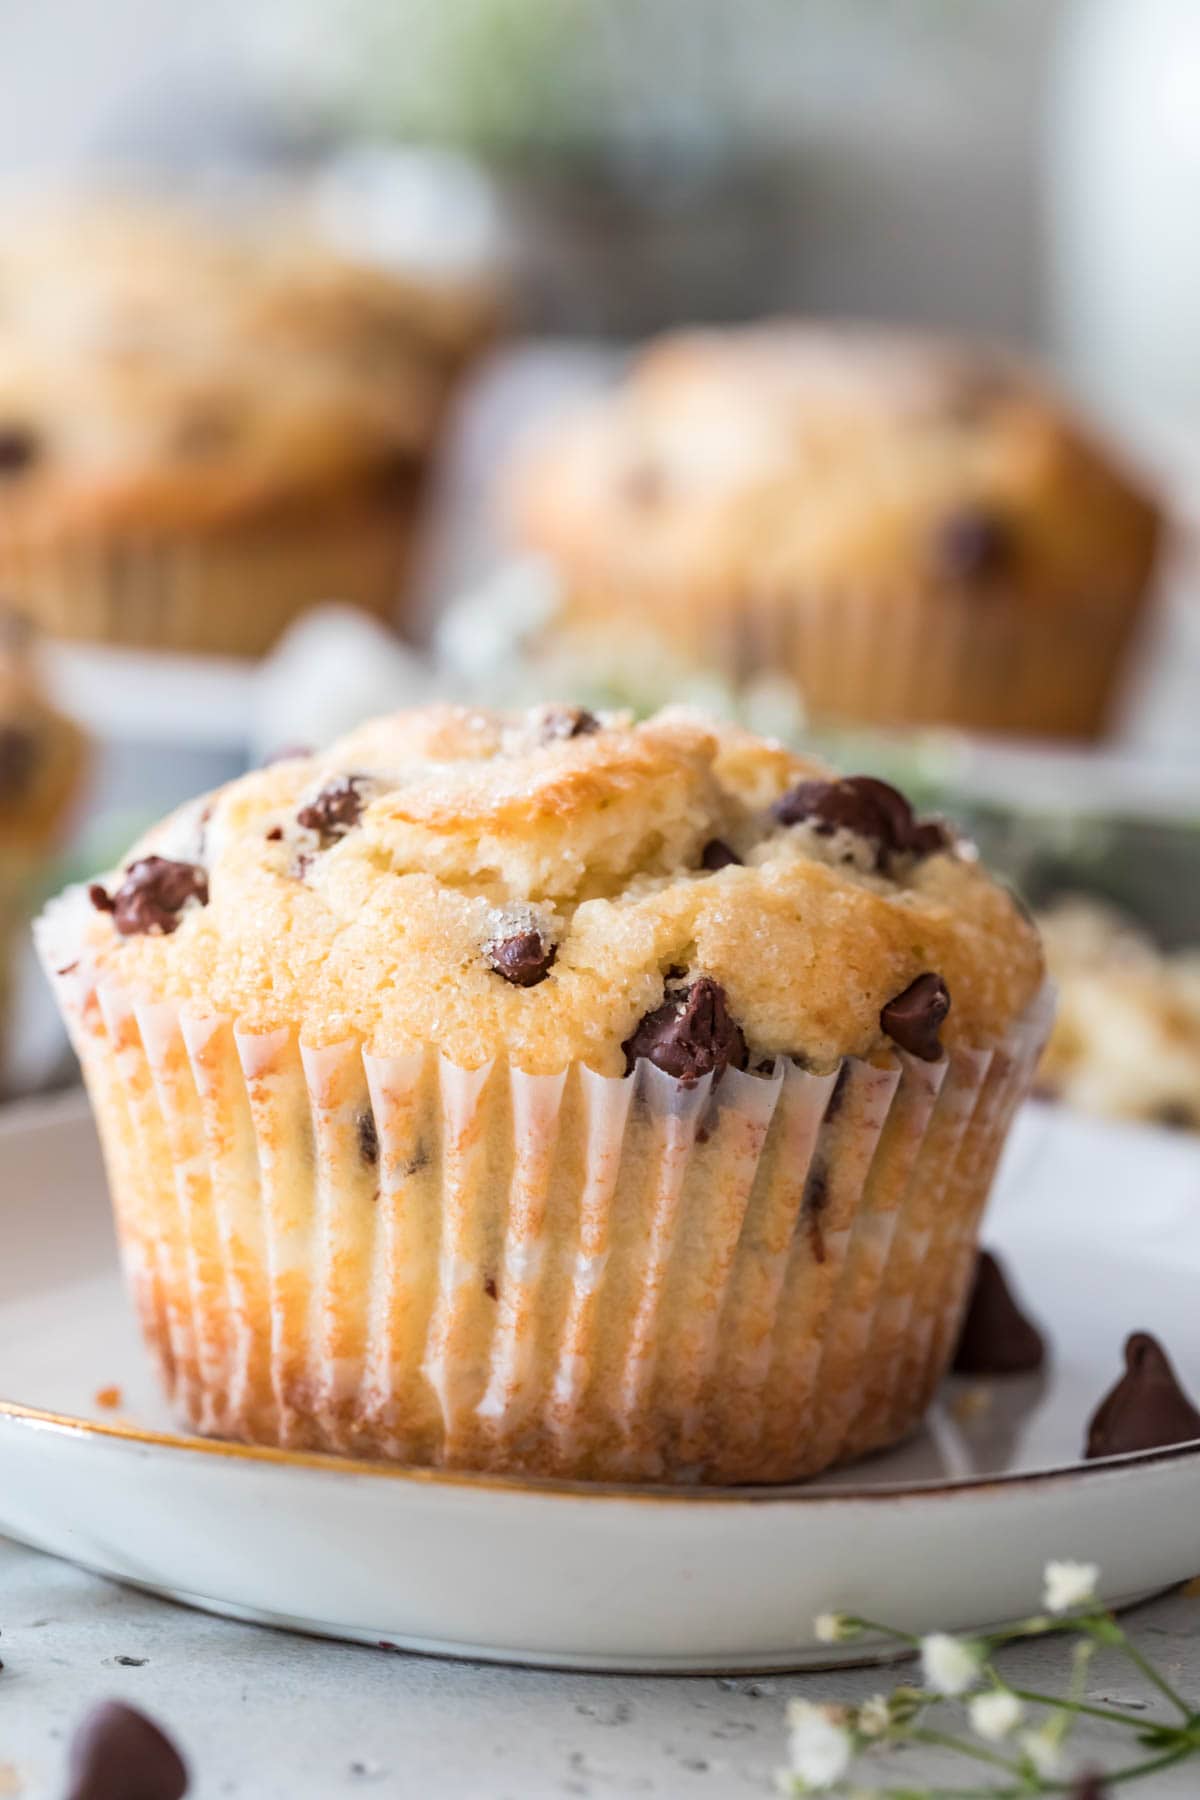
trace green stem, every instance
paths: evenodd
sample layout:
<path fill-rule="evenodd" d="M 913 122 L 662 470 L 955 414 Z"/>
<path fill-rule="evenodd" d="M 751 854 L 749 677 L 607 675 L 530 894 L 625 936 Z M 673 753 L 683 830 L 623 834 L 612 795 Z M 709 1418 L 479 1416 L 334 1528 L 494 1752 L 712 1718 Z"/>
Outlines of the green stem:
<path fill-rule="evenodd" d="M 1185 1721 L 1190 1722 L 1193 1716 L 1192 1709 L 1155 1667 L 1136 1647 L 1123 1630 L 1117 1628 L 1120 1642 L 1120 1646 L 1146 1679 L 1151 1682 L 1182 1715 Z"/>
<path fill-rule="evenodd" d="M 920 1727 L 904 1732 L 905 1739 L 948 1749 L 1000 1769 L 1010 1775 L 1021 1775 L 1020 1766 L 1012 1760 L 973 1744 L 950 1733 L 943 1733 L 927 1727 Z"/>
<path fill-rule="evenodd" d="M 1092 1705 L 1081 1701 L 1071 1702 L 1032 1690 L 1009 1686 L 1004 1682 L 1005 1687 L 1018 1698 L 1029 1703 L 1057 1709 L 1070 1705 L 1072 1710 L 1099 1719 L 1123 1725 L 1135 1730 L 1141 1730 L 1154 1724 L 1153 1720 L 1104 1707 Z"/>
<path fill-rule="evenodd" d="M 921 1639 L 913 1634 L 904 1632 L 875 1620 L 852 1614 L 852 1622 L 861 1629 L 918 1648 Z"/>

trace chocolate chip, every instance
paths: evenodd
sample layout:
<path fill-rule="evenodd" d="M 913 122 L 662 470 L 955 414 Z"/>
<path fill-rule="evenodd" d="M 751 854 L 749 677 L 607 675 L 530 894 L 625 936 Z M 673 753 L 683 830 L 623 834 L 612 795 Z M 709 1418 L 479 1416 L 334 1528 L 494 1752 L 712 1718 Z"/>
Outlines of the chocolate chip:
<path fill-rule="evenodd" d="M 313 800 L 298 811 L 297 820 L 302 827 L 317 832 L 326 846 L 346 835 L 359 823 L 365 804 L 365 789 L 368 777 L 360 775 L 350 775 L 338 778 L 324 786 Z"/>
<path fill-rule="evenodd" d="M 723 840 L 714 837 L 705 845 L 701 857 L 701 865 L 707 872 L 716 872 L 728 866 L 741 865 L 743 861 L 734 850 Z"/>
<path fill-rule="evenodd" d="M 567 740 L 597 733 L 602 729 L 601 722 L 591 711 L 577 706 L 557 705 L 543 709 L 537 716 L 537 727 L 540 740 L 544 743 Z"/>
<path fill-rule="evenodd" d="M 1038 1329 L 1021 1311 L 1009 1287 L 1002 1265 L 991 1253 L 982 1249 L 977 1256 L 973 1285 L 952 1366 L 956 1373 L 977 1376 L 999 1376 L 1029 1373 L 1042 1366 L 1046 1347 Z"/>
<path fill-rule="evenodd" d="M 181 1755 L 166 1735 L 146 1715 L 118 1701 L 108 1701 L 90 1712 L 74 1735 L 70 1750 L 67 1800 L 181 1800 L 188 1788 L 188 1772 Z"/>
<path fill-rule="evenodd" d="M 28 426 L 12 423 L 0 424 L 0 479 L 14 478 L 23 474 L 37 461 L 40 451 L 39 441 L 36 433 Z"/>
<path fill-rule="evenodd" d="M 483 1289 L 486 1295 L 494 1301 L 498 1299 L 498 1291 L 497 1284 L 493 1276 L 489 1275 L 485 1279 L 483 1285 Z"/>
<path fill-rule="evenodd" d="M 21 726 L 9 725 L 0 729 L 0 801 L 19 796 L 28 788 L 36 771 L 38 759 L 38 748 L 36 734 Z"/>
<path fill-rule="evenodd" d="M 1015 544 L 1012 527 L 1005 518 L 984 507 L 967 507 L 943 519 L 935 534 L 933 551 L 937 571 L 946 580 L 968 584 L 986 581 L 1007 573 L 1013 563 Z"/>
<path fill-rule="evenodd" d="M 556 959 L 557 947 L 534 927 L 506 937 L 492 940 L 485 948 L 492 969 L 513 985 L 528 988 L 538 984 L 547 976 Z"/>
<path fill-rule="evenodd" d="M 919 822 L 906 798 L 889 784 L 869 776 L 857 776 L 831 781 L 812 780 L 800 782 L 777 801 L 772 809 L 773 817 L 785 826 L 808 822 L 819 835 L 830 835 L 842 828 L 877 845 L 876 867 L 885 872 L 894 856 L 909 854 L 922 858 L 947 847 L 951 839 L 946 828 L 936 821 Z"/>
<path fill-rule="evenodd" d="M 357 1120 L 357 1134 L 359 1153 L 361 1161 L 370 1166 L 377 1164 L 379 1157 L 379 1144 L 377 1127 L 372 1108 L 368 1108 L 359 1113 Z"/>
<path fill-rule="evenodd" d="M 187 903 L 193 899 L 206 906 L 209 896 L 207 873 L 197 865 L 152 855 L 130 864 L 118 891 L 111 897 L 99 883 L 89 886 L 89 897 L 95 909 L 112 914 L 116 930 L 122 935 L 152 934 L 169 935 L 178 927 L 180 914 Z"/>
<path fill-rule="evenodd" d="M 1148 1332 L 1134 1332 L 1124 1345 L 1125 1373 L 1102 1401 L 1087 1427 L 1085 1458 L 1091 1459 L 1168 1446 L 1200 1438 L 1200 1413 L 1182 1388 L 1162 1345 Z"/>
<path fill-rule="evenodd" d="M 950 993 L 941 975 L 925 972 L 883 1007 L 880 1016 L 881 1028 L 900 1048 L 925 1061 L 938 1061 L 942 1054 L 939 1032 L 950 1009 Z"/>
<path fill-rule="evenodd" d="M 283 829 L 279 824 L 269 829 L 265 835 L 268 842 L 279 842 L 283 840 L 284 834 Z"/>
<path fill-rule="evenodd" d="M 728 1013 L 724 989 L 711 978 L 703 975 L 687 986 L 667 995 L 662 1005 L 645 1015 L 623 1046 L 628 1074 L 642 1057 L 689 1087 L 711 1071 L 718 1080 L 730 1064 L 743 1069 L 749 1057 L 743 1033 Z"/>

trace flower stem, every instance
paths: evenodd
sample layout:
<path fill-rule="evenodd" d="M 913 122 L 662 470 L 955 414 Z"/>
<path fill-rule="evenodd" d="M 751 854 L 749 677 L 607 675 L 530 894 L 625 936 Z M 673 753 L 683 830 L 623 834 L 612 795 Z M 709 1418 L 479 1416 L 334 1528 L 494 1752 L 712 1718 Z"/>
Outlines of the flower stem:
<path fill-rule="evenodd" d="M 1123 1725 L 1134 1730 L 1142 1730 L 1154 1722 L 1143 1716 L 1139 1717 L 1113 1709 L 1078 1701 L 1070 1703 L 1073 1711 L 1102 1720 Z M 1017 1698 L 1029 1703 L 1057 1709 L 1067 1704 L 1062 1699 L 1033 1690 L 1017 1687 L 1008 1687 Z"/>
<path fill-rule="evenodd" d="M 928 1727 L 917 1727 L 904 1733 L 905 1739 L 948 1749 L 1000 1769 L 1010 1776 L 1021 1776 L 1020 1766 L 1012 1760 L 973 1744 L 951 1733 L 944 1733 Z"/>
<path fill-rule="evenodd" d="M 1192 1709 L 1158 1670 L 1137 1648 L 1120 1627 L 1115 1627 L 1120 1647 L 1139 1670 L 1181 1714 L 1186 1722 L 1191 1722 Z"/>

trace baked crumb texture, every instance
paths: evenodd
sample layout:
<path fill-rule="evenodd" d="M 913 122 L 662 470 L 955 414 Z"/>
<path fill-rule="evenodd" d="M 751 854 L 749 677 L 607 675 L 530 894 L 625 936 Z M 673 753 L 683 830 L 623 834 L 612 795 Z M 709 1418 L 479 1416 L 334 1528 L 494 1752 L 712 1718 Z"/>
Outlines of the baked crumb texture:
<path fill-rule="evenodd" d="M 1045 1028 L 1038 934 L 941 822 L 919 820 L 896 791 L 864 777 L 840 781 L 773 745 L 678 711 L 640 725 L 560 707 L 508 718 L 442 708 L 376 721 L 317 758 L 294 758 L 248 776 L 163 823 L 105 881 L 62 897 L 39 933 L 87 1073 L 108 1156 L 128 1271 L 146 1335 L 176 1406 L 194 1429 L 242 1439 L 457 1467 L 638 1480 L 782 1481 L 893 1440 L 917 1423 L 952 1349 L 992 1169 Z"/>

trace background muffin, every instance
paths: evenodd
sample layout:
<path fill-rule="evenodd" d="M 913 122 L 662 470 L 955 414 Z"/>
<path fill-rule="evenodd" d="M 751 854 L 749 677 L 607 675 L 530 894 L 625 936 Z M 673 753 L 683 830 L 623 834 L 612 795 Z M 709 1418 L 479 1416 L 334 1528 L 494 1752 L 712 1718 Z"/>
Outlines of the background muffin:
<path fill-rule="evenodd" d="M 32 634 L 26 620 L 11 611 L 0 610 L 0 1034 L 7 1033 L 8 997 L 14 951 L 26 931 L 31 913 L 47 890 L 47 863 L 80 788 L 84 764 L 84 742 L 79 729 L 49 703 L 39 680 L 33 656 Z"/>
<path fill-rule="evenodd" d="M 43 920 L 42 945 L 75 1037 L 101 1124 L 134 1296 L 174 1401 L 199 1430 L 435 1463 L 641 1479 L 786 1479 L 896 1438 L 919 1419 L 952 1347 L 979 1213 L 1011 1111 L 1030 1076 L 1042 966 L 1036 931 L 937 821 L 918 821 L 897 791 L 865 778 L 837 782 L 776 746 L 678 712 L 639 725 L 562 706 L 516 718 L 439 708 L 376 721 L 317 759 L 293 759 L 246 777 L 166 822 L 109 881 L 65 896 Z"/>
<path fill-rule="evenodd" d="M 188 649 L 257 653 L 306 605 L 337 597 L 386 615 L 398 602 L 430 452 L 459 371 L 494 326 L 494 297 L 480 284 L 425 284 L 340 260 L 290 217 L 224 223 L 164 204 L 84 202 L 42 212 L 9 212 L 0 231 L 0 581 L 42 625 L 61 634 Z"/>
<path fill-rule="evenodd" d="M 795 679 L 813 718 L 896 725 L 945 723 L 1042 735 L 1093 736 L 1103 728 L 1147 593 L 1159 531 L 1155 508 L 1028 373 L 988 352 L 898 333 L 777 323 L 747 329 L 671 334 L 643 353 L 621 388 L 549 428 L 530 446 L 509 487 L 518 541 L 552 559 L 561 577 L 564 601 L 543 642 L 618 669 L 668 650 L 688 667 L 711 667 L 737 683 L 777 671 Z"/>

